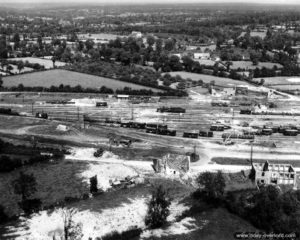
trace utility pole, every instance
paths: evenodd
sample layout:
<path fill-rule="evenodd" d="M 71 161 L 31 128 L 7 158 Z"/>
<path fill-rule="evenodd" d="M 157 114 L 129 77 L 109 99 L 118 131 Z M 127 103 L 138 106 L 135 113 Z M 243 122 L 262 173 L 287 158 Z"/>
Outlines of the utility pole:
<path fill-rule="evenodd" d="M 134 111 L 133 104 L 131 104 L 131 120 L 134 120 Z"/>
<path fill-rule="evenodd" d="M 33 105 L 34 107 L 34 102 L 32 102 L 31 105 L 32 116 L 34 114 L 34 110 Z"/>
<path fill-rule="evenodd" d="M 77 107 L 77 114 L 78 124 L 79 122 L 79 107 Z"/>
<path fill-rule="evenodd" d="M 253 141 L 250 141 L 251 145 L 250 158 L 251 167 L 253 168 Z"/>

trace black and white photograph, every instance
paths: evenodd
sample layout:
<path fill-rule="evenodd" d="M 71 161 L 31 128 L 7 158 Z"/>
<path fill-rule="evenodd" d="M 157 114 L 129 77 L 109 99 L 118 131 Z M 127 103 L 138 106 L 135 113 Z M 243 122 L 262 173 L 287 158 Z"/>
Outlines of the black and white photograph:
<path fill-rule="evenodd" d="M 300 240 L 300 0 L 0 0 L 0 240 L 256 240 Z"/>

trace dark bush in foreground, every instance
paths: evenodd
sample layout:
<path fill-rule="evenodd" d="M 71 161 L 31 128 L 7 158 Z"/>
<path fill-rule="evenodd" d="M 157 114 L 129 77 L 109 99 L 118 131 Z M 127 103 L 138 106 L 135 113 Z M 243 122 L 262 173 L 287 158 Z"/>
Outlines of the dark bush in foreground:
<path fill-rule="evenodd" d="M 138 239 L 142 232 L 143 231 L 139 228 L 132 228 L 128 230 L 121 233 L 115 231 L 102 237 L 103 238 L 97 238 L 97 240 L 131 240 Z"/>
<path fill-rule="evenodd" d="M 148 210 L 147 215 L 145 219 L 145 223 L 148 227 L 153 229 L 162 227 L 167 221 L 167 218 L 170 212 L 169 207 L 171 203 L 167 197 L 167 195 L 166 191 L 161 184 L 154 191 L 152 194 L 152 197 L 148 205 Z"/>
<path fill-rule="evenodd" d="M 0 224 L 1 224 L 7 221 L 8 220 L 8 216 L 6 214 L 3 206 L 1 204 L 0 207 Z"/>
<path fill-rule="evenodd" d="M 41 208 L 42 203 L 40 199 L 27 199 L 29 200 L 25 200 L 19 203 L 20 208 L 22 208 L 25 214 L 28 215 L 38 211 L 42 209 Z"/>

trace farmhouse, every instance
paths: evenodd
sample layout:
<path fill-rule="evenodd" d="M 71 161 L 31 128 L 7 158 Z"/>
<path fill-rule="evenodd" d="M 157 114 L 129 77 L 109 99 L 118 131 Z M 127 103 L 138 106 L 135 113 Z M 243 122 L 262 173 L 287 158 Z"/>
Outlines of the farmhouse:
<path fill-rule="evenodd" d="M 255 173 L 255 182 L 258 184 L 276 184 L 291 185 L 295 188 L 297 188 L 297 175 L 295 170 L 291 164 L 270 164 L 267 160 L 264 164 L 260 163 L 254 163 L 253 165 Z"/>

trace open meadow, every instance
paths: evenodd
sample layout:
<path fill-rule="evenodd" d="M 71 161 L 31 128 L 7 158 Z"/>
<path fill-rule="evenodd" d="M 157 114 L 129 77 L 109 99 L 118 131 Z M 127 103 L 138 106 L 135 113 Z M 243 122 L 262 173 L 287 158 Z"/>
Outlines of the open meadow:
<path fill-rule="evenodd" d="M 201 80 L 205 83 L 210 83 L 211 81 L 215 81 L 215 85 L 226 87 L 232 87 L 236 85 L 250 85 L 247 83 L 242 81 L 234 80 L 229 78 L 215 77 L 217 76 L 208 75 L 193 73 L 186 72 L 182 71 L 177 71 L 179 72 L 169 72 L 170 75 L 176 77 L 174 76 L 178 75 L 185 79 L 189 78 L 196 81 Z"/>
<path fill-rule="evenodd" d="M 25 74 L 14 76 L 3 77 L 3 86 L 8 87 L 19 86 L 17 85 L 22 84 L 27 87 L 45 87 L 58 86 L 61 84 L 65 85 L 69 85 L 73 87 L 80 85 L 84 88 L 100 88 L 103 86 L 110 88 L 114 90 L 121 89 L 127 87 L 138 90 L 141 89 L 150 89 L 155 92 L 162 91 L 157 89 L 135 84 L 131 83 L 123 82 L 118 80 L 102 77 L 81 73 L 74 72 L 66 70 L 58 69 L 46 71 Z"/>

